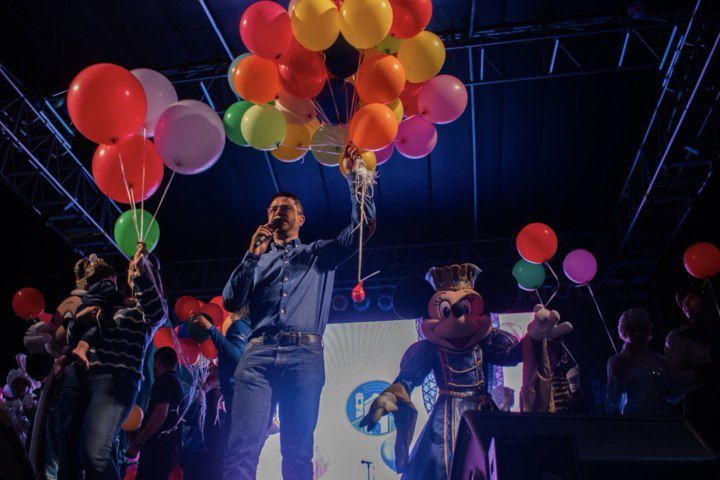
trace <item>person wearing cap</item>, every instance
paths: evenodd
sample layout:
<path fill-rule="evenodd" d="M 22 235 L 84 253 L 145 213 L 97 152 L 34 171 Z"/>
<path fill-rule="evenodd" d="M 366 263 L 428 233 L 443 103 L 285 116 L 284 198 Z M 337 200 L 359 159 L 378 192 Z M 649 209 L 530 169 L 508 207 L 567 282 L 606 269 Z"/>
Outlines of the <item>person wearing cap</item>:
<path fill-rule="evenodd" d="M 700 289 L 691 286 L 680 289 L 676 295 L 677 304 L 687 319 L 686 324 L 670 332 L 666 338 L 665 351 L 676 401 L 683 400 L 683 415 L 716 450 L 720 449 L 720 320 L 713 310 L 710 297 Z"/>

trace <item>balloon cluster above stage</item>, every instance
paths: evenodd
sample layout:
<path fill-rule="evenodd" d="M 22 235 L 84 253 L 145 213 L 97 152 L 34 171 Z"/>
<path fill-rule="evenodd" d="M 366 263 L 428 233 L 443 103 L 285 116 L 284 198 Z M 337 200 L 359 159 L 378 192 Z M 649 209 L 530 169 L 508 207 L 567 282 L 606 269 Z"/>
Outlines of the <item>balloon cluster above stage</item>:
<path fill-rule="evenodd" d="M 223 117 L 227 137 L 234 143 L 267 151 L 282 162 L 300 161 L 310 150 L 318 162 L 327 166 L 337 166 L 346 145 L 350 143 L 364 151 L 366 164 L 380 165 L 389 159 L 395 149 L 408 158 L 422 158 L 432 151 L 437 141 L 436 124 L 445 124 L 457 119 L 466 108 L 468 97 L 464 84 L 455 77 L 439 74 L 445 59 L 445 48 L 440 38 L 425 29 L 432 17 L 431 0 L 291 0 L 288 11 L 273 1 L 257 1 L 245 11 L 240 22 L 240 37 L 250 53 L 242 54 L 233 61 L 228 72 L 228 84 L 242 100 L 230 106 Z"/>

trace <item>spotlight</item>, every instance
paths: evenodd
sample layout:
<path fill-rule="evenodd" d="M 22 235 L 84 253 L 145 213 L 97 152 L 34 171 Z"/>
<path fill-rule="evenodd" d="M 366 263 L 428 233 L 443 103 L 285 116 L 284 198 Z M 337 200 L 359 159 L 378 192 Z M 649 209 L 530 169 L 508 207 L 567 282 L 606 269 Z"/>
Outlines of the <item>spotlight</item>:
<path fill-rule="evenodd" d="M 348 301 L 346 297 L 342 295 L 335 295 L 332 299 L 331 306 L 334 311 L 345 311 L 348 307 Z"/>
<path fill-rule="evenodd" d="M 383 294 L 378 299 L 377 304 L 379 308 L 383 311 L 388 311 L 393 309 L 393 300 L 391 295 Z"/>

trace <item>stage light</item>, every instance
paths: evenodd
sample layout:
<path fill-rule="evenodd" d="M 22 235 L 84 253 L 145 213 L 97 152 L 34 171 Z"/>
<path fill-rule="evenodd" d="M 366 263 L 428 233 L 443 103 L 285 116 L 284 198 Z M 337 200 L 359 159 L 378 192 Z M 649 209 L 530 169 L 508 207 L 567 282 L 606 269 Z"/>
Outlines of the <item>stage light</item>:
<path fill-rule="evenodd" d="M 341 295 L 335 295 L 332 299 L 331 306 L 334 311 L 345 311 L 348 307 L 348 300 L 345 296 Z"/>
<path fill-rule="evenodd" d="M 378 298 L 377 303 L 378 307 L 383 311 L 388 311 L 392 309 L 393 307 L 393 300 L 391 295 L 383 294 L 385 295 L 382 295 Z"/>
<path fill-rule="evenodd" d="M 361 302 L 353 303 L 353 305 L 356 311 L 361 312 L 367 311 L 371 303 L 369 298 L 365 297 Z"/>

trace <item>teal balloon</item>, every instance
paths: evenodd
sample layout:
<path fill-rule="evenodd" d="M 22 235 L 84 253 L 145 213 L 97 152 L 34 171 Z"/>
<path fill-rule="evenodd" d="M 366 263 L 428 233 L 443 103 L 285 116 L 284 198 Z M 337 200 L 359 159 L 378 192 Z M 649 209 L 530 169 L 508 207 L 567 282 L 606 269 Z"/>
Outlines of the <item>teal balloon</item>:
<path fill-rule="evenodd" d="M 519 287 L 525 290 L 537 290 L 542 286 L 545 280 L 545 267 L 541 264 L 533 264 L 521 258 L 514 266 L 512 272 L 513 275 L 517 281 Z"/>
<path fill-rule="evenodd" d="M 226 111 L 223 117 L 223 124 L 226 135 L 233 143 L 242 146 L 249 145 L 242 133 L 241 127 L 241 123 L 243 116 L 248 109 L 254 105 L 253 103 L 246 101 L 240 101 L 231 105 Z"/>
<path fill-rule="evenodd" d="M 133 211 L 129 210 L 120 215 L 115 224 L 114 231 L 115 242 L 123 253 L 129 257 L 133 257 L 136 251 L 138 242 L 139 241 L 134 219 Z M 153 221 L 151 214 L 141 209 L 137 209 L 137 229 L 143 226 L 144 236 L 144 242 L 149 252 L 153 251 L 157 245 L 159 240 L 160 232 L 157 220 Z"/>

